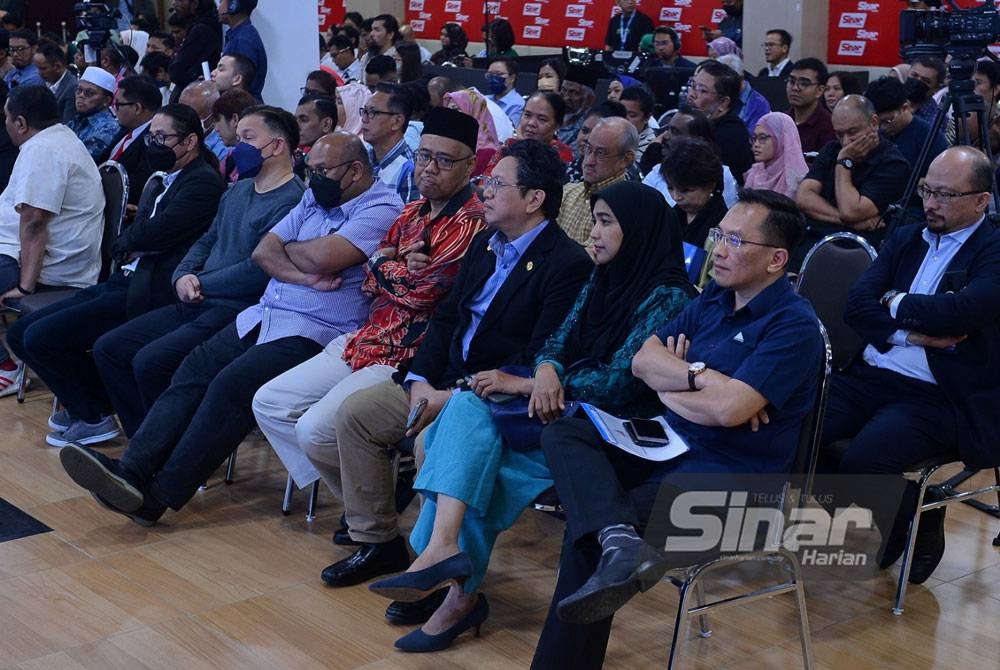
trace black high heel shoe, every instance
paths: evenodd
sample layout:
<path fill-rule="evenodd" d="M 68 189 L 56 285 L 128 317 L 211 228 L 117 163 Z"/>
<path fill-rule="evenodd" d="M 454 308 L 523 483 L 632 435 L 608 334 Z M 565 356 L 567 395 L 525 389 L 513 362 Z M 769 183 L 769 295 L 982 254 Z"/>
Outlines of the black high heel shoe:
<path fill-rule="evenodd" d="M 467 630 L 473 629 L 475 637 L 479 637 L 481 626 L 489 616 L 489 606 L 485 595 L 480 593 L 476 604 L 473 609 L 454 625 L 441 633 L 434 635 L 424 633 L 422 629 L 418 628 L 395 642 L 395 647 L 402 651 L 414 653 L 434 652 L 448 648 L 458 636 Z"/>
<path fill-rule="evenodd" d="M 368 587 L 371 591 L 393 600 L 404 602 L 413 602 L 424 598 L 436 591 L 447 586 L 455 585 L 459 586 L 472 575 L 473 567 L 467 552 L 460 552 L 427 568 L 411 572 L 406 572 L 374 582 Z"/>

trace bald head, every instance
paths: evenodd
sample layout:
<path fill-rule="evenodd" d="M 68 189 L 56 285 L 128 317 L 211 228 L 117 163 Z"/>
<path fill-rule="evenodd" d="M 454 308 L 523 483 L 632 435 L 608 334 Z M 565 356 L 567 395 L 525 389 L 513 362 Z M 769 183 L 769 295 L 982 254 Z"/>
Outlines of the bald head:
<path fill-rule="evenodd" d="M 188 85 L 182 92 L 178 100 L 179 103 L 186 105 L 194 109 L 203 121 L 207 119 L 211 120 L 212 114 L 212 107 L 215 101 L 219 99 L 220 95 L 214 84 L 210 82 L 201 81 L 197 81 Z"/>
<path fill-rule="evenodd" d="M 989 206 L 993 184 L 993 171 L 990 162 L 982 151 L 968 146 L 956 146 L 945 150 L 931 162 L 924 180 L 923 204 L 928 229 L 936 233 L 945 234 L 966 228 L 980 220 Z"/>
<path fill-rule="evenodd" d="M 442 106 L 442 98 L 445 93 L 461 90 L 449 78 L 442 76 L 436 76 L 429 81 L 427 87 L 431 100 L 431 106 L 434 107 Z"/>
<path fill-rule="evenodd" d="M 310 166 L 314 166 L 312 158 L 316 151 L 319 150 L 318 158 L 331 153 L 336 160 L 328 165 L 351 161 L 360 162 L 364 171 L 370 175 L 372 168 L 369 157 L 364 145 L 358 135 L 344 131 L 335 131 L 320 137 L 314 144 L 310 153 Z"/>
<path fill-rule="evenodd" d="M 835 119 L 839 114 L 843 119 L 848 116 L 857 117 L 868 119 L 876 114 L 874 106 L 869 99 L 861 95 L 852 94 L 844 97 L 836 106 L 833 113 Z"/>

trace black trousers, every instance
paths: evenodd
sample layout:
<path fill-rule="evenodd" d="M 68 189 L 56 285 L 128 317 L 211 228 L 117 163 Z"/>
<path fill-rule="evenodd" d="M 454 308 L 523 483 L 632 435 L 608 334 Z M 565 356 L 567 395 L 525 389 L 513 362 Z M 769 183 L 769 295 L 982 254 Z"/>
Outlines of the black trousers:
<path fill-rule="evenodd" d="M 263 384 L 320 352 L 322 348 L 318 343 L 300 336 L 288 337 L 257 345 L 258 327 L 239 339 L 235 323 L 231 323 L 186 356 L 168 387 L 154 403 L 121 458 L 120 465 L 143 489 L 161 503 L 177 511 L 192 497 L 199 487 L 239 445 L 253 425 L 252 397 Z"/>
<path fill-rule="evenodd" d="M 602 667 L 611 630 L 613 617 L 586 626 L 564 623 L 555 615 L 558 602 L 578 590 L 596 570 L 602 551 L 594 533 L 610 525 L 625 523 L 640 527 L 648 519 L 661 485 L 659 478 L 650 478 L 650 463 L 607 445 L 587 418 L 564 418 L 546 428 L 542 435 L 542 446 L 567 518 L 567 533 L 561 556 L 557 583 L 531 668 L 538 670 L 582 670 Z"/>
<path fill-rule="evenodd" d="M 98 338 L 126 321 L 126 295 L 129 279 L 117 272 L 104 282 L 84 289 L 66 299 L 18 319 L 8 330 L 7 340 L 12 352 L 34 371 L 60 400 L 72 418 L 96 423 L 102 415 L 112 414 L 112 406 L 90 352 Z"/>
<path fill-rule="evenodd" d="M 93 346 L 93 355 L 104 386 L 126 435 L 133 436 L 154 402 L 168 387 L 174 373 L 189 353 L 234 320 L 239 311 L 238 307 L 197 304 L 174 304 L 159 308 L 130 320 L 100 337 Z"/>

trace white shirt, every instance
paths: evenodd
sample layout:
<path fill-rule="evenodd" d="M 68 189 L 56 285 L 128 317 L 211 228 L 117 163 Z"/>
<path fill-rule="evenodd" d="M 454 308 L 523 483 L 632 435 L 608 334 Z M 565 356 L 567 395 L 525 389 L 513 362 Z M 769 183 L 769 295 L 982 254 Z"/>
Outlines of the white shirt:
<path fill-rule="evenodd" d="M 39 132 L 21 146 L 7 187 L 0 196 L 0 253 L 18 259 L 20 255 L 20 205 L 25 204 L 54 214 L 47 227 L 48 238 L 39 281 L 47 285 L 85 287 L 94 284 L 97 280 L 101 264 L 100 249 L 103 227 L 104 196 L 97 167 L 83 143 L 65 125 L 57 124 Z"/>
<path fill-rule="evenodd" d="M 501 143 L 514 135 L 515 128 L 510 119 L 501 107 L 494 101 L 476 89 L 476 93 L 485 99 L 490 114 L 493 120 L 495 128 L 497 132 L 498 138 Z"/>
<path fill-rule="evenodd" d="M 59 87 L 69 72 L 68 70 L 65 70 L 63 75 L 54 83 L 48 84 L 48 88 L 55 94 L 56 94 Z"/>
<path fill-rule="evenodd" d="M 134 142 L 140 137 L 143 132 L 147 129 L 151 122 L 150 120 L 131 131 L 131 135 L 127 132 L 125 136 L 114 146 L 108 155 L 113 158 L 119 151 L 119 150 L 123 152 Z"/>
<path fill-rule="evenodd" d="M 768 73 L 768 77 L 779 77 L 781 74 L 781 70 L 790 62 L 790 58 L 786 58 L 774 66 L 767 65 Z"/>

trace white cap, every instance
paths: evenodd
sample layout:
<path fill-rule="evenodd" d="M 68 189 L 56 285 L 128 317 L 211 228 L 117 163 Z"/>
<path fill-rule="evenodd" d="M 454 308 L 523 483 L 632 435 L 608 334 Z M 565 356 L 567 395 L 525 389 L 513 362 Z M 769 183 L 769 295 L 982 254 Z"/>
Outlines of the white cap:
<path fill-rule="evenodd" d="M 115 77 L 102 68 L 95 66 L 90 66 L 85 71 L 80 79 L 95 85 L 111 94 L 115 93 L 117 86 Z"/>

